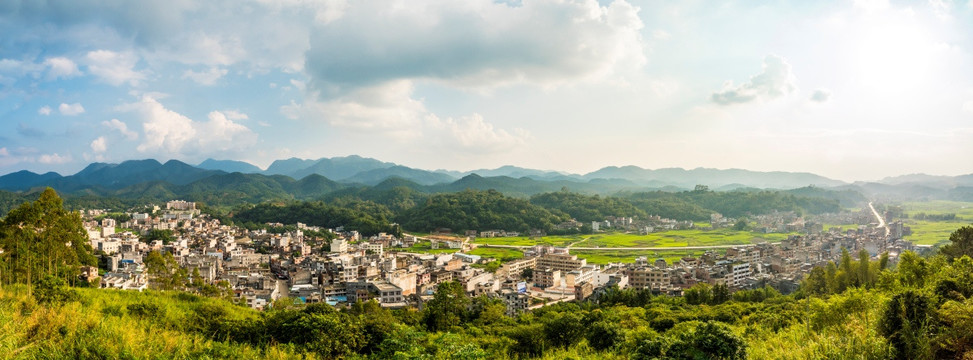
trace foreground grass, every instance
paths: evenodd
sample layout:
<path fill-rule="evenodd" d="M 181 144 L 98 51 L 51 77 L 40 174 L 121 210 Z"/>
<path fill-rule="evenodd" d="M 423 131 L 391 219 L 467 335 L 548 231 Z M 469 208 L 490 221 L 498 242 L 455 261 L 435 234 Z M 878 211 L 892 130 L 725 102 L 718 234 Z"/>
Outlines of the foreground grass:
<path fill-rule="evenodd" d="M 195 308 L 204 304 L 224 306 L 231 317 L 243 320 L 256 318 L 257 313 L 248 308 L 236 306 L 219 300 L 202 298 L 187 294 L 151 292 L 144 293 L 93 289 L 77 289 L 83 300 L 52 307 L 42 306 L 26 295 L 26 287 L 14 286 L 0 290 L 0 352 L 3 358 L 24 359 L 64 359 L 119 358 L 147 359 L 164 358 L 243 358 L 298 359 L 309 354 L 298 354 L 286 345 L 258 349 L 242 344 L 218 342 L 185 330 Z M 160 311 L 144 313 L 130 311 L 140 304 L 154 304 Z"/>

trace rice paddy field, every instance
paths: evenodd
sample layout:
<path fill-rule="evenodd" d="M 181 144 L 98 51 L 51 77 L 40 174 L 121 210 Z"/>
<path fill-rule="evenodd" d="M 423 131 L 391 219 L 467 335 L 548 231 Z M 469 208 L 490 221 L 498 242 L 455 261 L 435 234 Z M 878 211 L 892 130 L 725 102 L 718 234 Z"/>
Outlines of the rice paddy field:
<path fill-rule="evenodd" d="M 544 245 L 559 246 L 565 246 L 571 243 L 579 241 L 588 236 L 586 235 L 571 235 L 569 236 L 548 236 L 537 239 L 531 239 L 528 237 L 506 237 L 484 238 L 476 238 L 474 242 L 478 244 L 501 245 L 524 246 Z"/>
<path fill-rule="evenodd" d="M 905 203 L 901 205 L 903 209 L 910 217 L 903 222 L 912 229 L 912 234 L 903 238 L 921 245 L 936 245 L 948 241 L 950 234 L 961 227 L 973 224 L 973 203 L 967 202 L 943 201 L 931 201 L 927 202 L 917 202 Z M 943 221 L 919 220 L 914 219 L 919 212 L 928 215 L 957 214 L 955 219 Z"/>
<path fill-rule="evenodd" d="M 674 247 L 728 245 L 741 245 L 759 242 L 779 242 L 794 234 L 774 233 L 767 234 L 747 231 L 739 231 L 728 229 L 719 229 L 706 231 L 702 230 L 693 229 L 689 230 L 675 230 L 653 233 L 645 235 L 618 233 L 604 234 L 597 234 L 574 245 L 576 247 L 597 247 L 601 248 L 622 247 Z"/>

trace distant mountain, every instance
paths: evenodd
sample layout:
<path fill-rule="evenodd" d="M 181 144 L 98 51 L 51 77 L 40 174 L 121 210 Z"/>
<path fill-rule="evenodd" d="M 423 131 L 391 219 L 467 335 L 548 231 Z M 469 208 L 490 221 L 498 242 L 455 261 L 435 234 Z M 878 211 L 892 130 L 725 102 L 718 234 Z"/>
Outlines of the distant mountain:
<path fill-rule="evenodd" d="M 475 174 L 485 177 L 492 177 L 505 176 L 513 178 L 517 178 L 526 177 L 537 180 L 581 180 L 581 175 L 574 175 L 553 171 L 545 171 L 518 167 L 510 165 L 506 165 L 495 169 L 480 169 L 467 172 L 466 175 Z"/>
<path fill-rule="evenodd" d="M 8 175 L 3 177 L 11 179 L 10 184 L 3 183 L 0 188 L 11 190 L 24 190 L 36 186 L 50 186 L 61 192 L 71 192 L 88 188 L 98 188 L 117 189 L 148 182 L 161 181 L 176 185 L 183 185 L 207 177 L 225 173 L 221 171 L 200 169 L 177 160 L 171 160 L 163 164 L 155 160 L 132 160 L 123 162 L 119 164 L 93 163 L 74 175 L 63 177 L 53 173 L 36 176 L 21 172 Z M 19 184 L 12 180 L 22 180 Z"/>
<path fill-rule="evenodd" d="M 939 176 L 923 174 L 910 174 L 891 177 L 887 177 L 876 182 L 888 185 L 904 185 L 908 184 L 947 189 L 959 186 L 973 186 L 973 174 L 954 176 Z"/>
<path fill-rule="evenodd" d="M 288 175 L 304 169 L 315 164 L 319 160 L 313 160 L 294 158 L 283 160 L 275 160 L 263 173 L 267 175 Z"/>
<path fill-rule="evenodd" d="M 317 174 L 338 181 L 346 179 L 366 171 L 394 167 L 395 163 L 382 162 L 378 160 L 353 155 L 345 157 L 323 158 L 318 160 L 306 167 L 290 172 L 279 174 L 291 176 L 296 179 L 300 179 L 311 174 Z"/>
<path fill-rule="evenodd" d="M 654 186 L 669 185 L 680 187 L 691 188 L 698 184 L 716 188 L 725 186 L 788 189 L 811 185 L 818 186 L 836 186 L 845 185 L 844 182 L 809 173 L 781 172 L 761 172 L 738 169 L 724 169 L 698 168 L 690 170 L 679 168 L 668 168 L 653 170 L 632 166 L 615 167 L 611 166 L 583 175 L 584 179 L 594 179 L 598 178 L 609 179 L 615 178 L 629 180 L 635 183 Z"/>
<path fill-rule="evenodd" d="M 386 168 L 374 169 L 361 172 L 353 176 L 343 179 L 343 181 L 348 182 L 360 183 L 368 185 L 375 185 L 380 183 L 389 178 L 399 178 L 408 180 L 423 185 L 429 185 L 454 182 L 457 178 L 446 174 L 411 168 L 399 165 Z"/>
<path fill-rule="evenodd" d="M 230 173 L 236 172 L 245 173 L 261 173 L 263 170 L 256 166 L 247 162 L 231 160 L 215 160 L 210 158 L 197 165 L 198 168 L 209 170 L 218 170 Z"/>
<path fill-rule="evenodd" d="M 25 190 L 39 185 L 44 184 L 56 179 L 61 178 L 60 174 L 54 172 L 50 172 L 43 174 L 38 174 L 25 170 L 24 170 L 8 174 L 0 177 L 0 189 L 17 190 Z"/>

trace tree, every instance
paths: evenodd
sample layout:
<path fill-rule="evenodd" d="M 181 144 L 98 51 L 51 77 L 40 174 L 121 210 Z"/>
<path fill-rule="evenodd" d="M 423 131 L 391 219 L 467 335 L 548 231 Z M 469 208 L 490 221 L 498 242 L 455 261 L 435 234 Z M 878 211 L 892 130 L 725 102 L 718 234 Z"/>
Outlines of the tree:
<path fill-rule="evenodd" d="M 716 305 L 721 304 L 731 299 L 731 295 L 728 286 L 724 284 L 718 284 L 712 287 L 712 298 L 709 304 Z"/>
<path fill-rule="evenodd" d="M 874 283 L 874 278 L 870 271 L 870 257 L 869 253 L 864 249 L 860 249 L 858 256 L 859 258 L 857 276 L 859 285 L 864 287 L 871 288 Z"/>
<path fill-rule="evenodd" d="M 879 330 L 882 335 L 887 338 L 894 349 L 896 359 L 912 359 L 931 358 L 931 335 L 934 328 L 935 318 L 935 312 L 928 297 L 916 291 L 908 290 L 908 291 L 895 295 L 887 304 L 880 320 Z"/>
<path fill-rule="evenodd" d="M 548 312 L 545 318 L 543 330 L 548 342 L 555 346 L 563 347 L 567 347 L 577 342 L 584 337 L 584 324 L 582 324 L 582 318 L 575 312 L 566 312 L 557 313 L 553 312 Z"/>
<path fill-rule="evenodd" d="M 741 219 L 736 222 L 734 226 L 734 230 L 741 231 L 746 229 L 748 225 L 746 219 Z"/>
<path fill-rule="evenodd" d="M 47 188 L 34 203 L 25 203 L 10 211 L 0 224 L 0 247 L 3 251 L 2 257 L 6 267 L 2 280 L 3 283 L 19 283 L 32 285 L 36 280 L 50 275 L 62 279 L 71 284 L 75 283 L 80 273 L 80 265 L 96 265 L 97 261 L 87 240 L 87 234 L 83 226 L 79 213 L 65 210 L 62 200 L 53 189 Z M 28 295 L 33 291 L 28 286 Z"/>
<path fill-rule="evenodd" d="M 712 286 L 705 283 L 699 283 L 686 290 L 683 296 L 688 304 L 693 305 L 708 304 L 712 302 L 713 296 Z"/>
<path fill-rule="evenodd" d="M 175 290 L 184 288 L 187 280 L 188 271 L 180 266 L 171 253 L 167 252 L 163 254 L 157 251 L 151 251 L 146 257 L 144 261 L 150 279 L 150 283 L 155 289 L 166 290 Z"/>
<path fill-rule="evenodd" d="M 951 234 L 949 239 L 950 243 L 940 248 L 939 252 L 945 256 L 951 261 L 964 255 L 973 257 L 973 226 L 965 226 L 958 229 Z"/>
<path fill-rule="evenodd" d="M 594 348 L 601 351 L 612 349 L 618 344 L 624 341 L 625 337 L 618 324 L 614 322 L 604 321 L 600 321 L 595 323 L 588 329 L 587 338 L 590 345 Z"/>
<path fill-rule="evenodd" d="M 447 330 L 451 327 L 460 325 L 462 320 L 465 316 L 468 307 L 471 301 L 467 296 L 461 284 L 457 282 L 451 281 L 439 284 L 433 299 L 426 303 L 424 309 L 424 323 L 429 331 L 442 331 Z"/>

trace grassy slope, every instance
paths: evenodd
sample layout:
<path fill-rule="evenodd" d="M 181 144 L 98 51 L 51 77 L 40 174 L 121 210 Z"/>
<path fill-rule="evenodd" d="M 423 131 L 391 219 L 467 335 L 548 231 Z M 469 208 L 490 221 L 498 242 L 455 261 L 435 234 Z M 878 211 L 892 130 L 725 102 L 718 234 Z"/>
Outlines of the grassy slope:
<path fill-rule="evenodd" d="M 26 293 L 26 288 L 14 286 L 0 290 L 0 351 L 5 357 L 29 359 L 38 358 L 68 359 L 87 358 L 255 358 L 285 359 L 301 357 L 287 346 L 272 346 L 264 350 L 245 345 L 213 341 L 201 335 L 186 331 L 194 308 L 204 304 L 215 304 L 227 309 L 231 317 L 240 319 L 257 318 L 257 313 L 248 308 L 233 305 L 224 301 L 177 293 L 116 291 L 112 290 L 78 289 L 82 300 L 51 308 L 38 305 Z M 153 316 L 140 316 L 130 313 L 128 305 L 150 303 L 159 306 L 160 312 Z"/>

